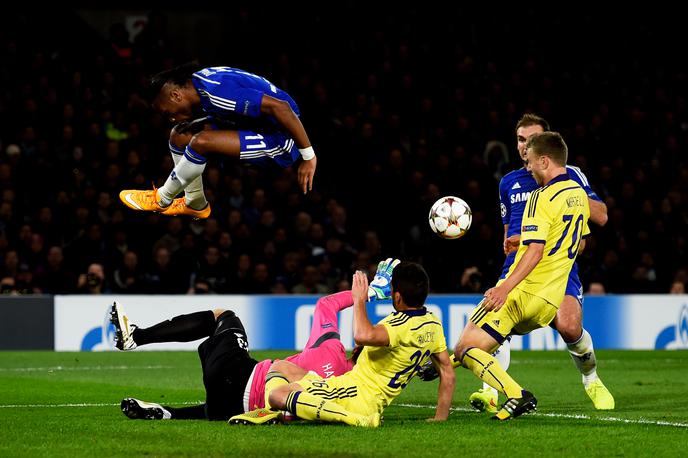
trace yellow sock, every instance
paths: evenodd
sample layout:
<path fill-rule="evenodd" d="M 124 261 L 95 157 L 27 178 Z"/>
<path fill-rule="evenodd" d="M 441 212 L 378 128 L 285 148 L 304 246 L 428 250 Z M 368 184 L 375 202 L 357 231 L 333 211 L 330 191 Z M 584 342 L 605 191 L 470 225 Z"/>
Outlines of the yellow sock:
<path fill-rule="evenodd" d="M 332 401 L 328 401 L 324 399 L 304 391 L 299 391 L 295 392 L 291 392 L 287 398 L 286 404 L 289 411 L 300 418 L 307 420 L 334 422 L 341 422 L 356 427 L 358 419 L 359 420 L 365 417 L 361 415 L 349 412 L 339 405 Z"/>
<path fill-rule="evenodd" d="M 474 347 L 469 349 L 464 355 L 463 360 L 463 365 L 470 369 L 476 376 L 494 388 L 503 393 L 509 398 L 522 398 L 522 387 L 512 378 L 507 373 L 493 356 L 483 350 Z"/>
<path fill-rule="evenodd" d="M 270 371 L 266 374 L 265 385 L 264 398 L 265 404 L 265 408 L 270 409 L 271 407 L 269 403 L 269 395 L 271 391 L 280 386 L 287 385 L 289 382 L 287 378 L 279 372 L 275 371 Z"/>

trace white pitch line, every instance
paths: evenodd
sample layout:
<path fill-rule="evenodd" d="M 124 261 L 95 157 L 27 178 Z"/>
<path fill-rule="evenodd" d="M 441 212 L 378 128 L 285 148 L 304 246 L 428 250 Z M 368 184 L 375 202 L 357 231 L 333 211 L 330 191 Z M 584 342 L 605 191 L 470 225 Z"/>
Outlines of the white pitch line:
<path fill-rule="evenodd" d="M 63 408 L 68 407 L 75 408 L 88 407 L 111 407 L 120 406 L 120 403 L 70 403 L 66 404 L 24 404 L 4 405 L 0 405 L 0 408 Z M 194 401 L 192 402 L 176 402 L 170 403 L 177 405 L 194 405 L 201 404 L 205 401 Z"/>
<path fill-rule="evenodd" d="M 148 370 L 165 369 L 173 369 L 177 366 L 150 365 L 148 366 L 128 366 L 123 365 L 119 366 L 86 366 L 66 367 L 62 366 L 48 367 L 29 367 L 7 368 L 0 368 L 0 372 L 44 372 L 67 371 L 84 371 L 107 370 L 123 370 L 144 369 Z"/>
<path fill-rule="evenodd" d="M 688 423 L 668 422 L 668 421 L 640 419 L 627 419 L 615 417 L 594 417 L 584 414 L 568 414 L 535 412 L 527 415 L 557 418 L 563 418 L 585 420 L 594 420 L 608 422 L 617 422 L 629 424 L 636 424 L 662 426 L 668 426 L 682 428 L 688 428 Z M 35 408 L 96 407 L 112 407 L 119 406 L 119 403 L 74 403 L 72 404 L 26 404 L 0 405 L 0 408 Z M 400 407 L 429 409 L 433 409 L 437 406 L 414 404 L 395 404 Z M 478 413 L 473 409 L 458 407 L 452 407 L 451 411 L 468 412 Z M 192 405 L 200 404 L 204 401 L 195 401 L 191 402 L 175 402 L 171 404 Z"/>
<path fill-rule="evenodd" d="M 578 419 L 587 420 L 593 420 L 609 422 L 617 422 L 631 424 L 636 424 L 662 426 L 669 426 L 681 428 L 688 428 L 688 423 L 671 422 L 659 420 L 649 420 L 641 418 L 637 419 L 627 419 L 616 417 L 595 417 L 584 414 L 571 414 L 549 413 L 535 412 L 533 413 L 529 413 L 528 415 L 558 418 Z M 433 409 L 437 406 L 414 404 L 395 404 L 400 407 Z M 478 413 L 473 409 L 458 407 L 452 407 L 451 411 L 470 412 Z"/>

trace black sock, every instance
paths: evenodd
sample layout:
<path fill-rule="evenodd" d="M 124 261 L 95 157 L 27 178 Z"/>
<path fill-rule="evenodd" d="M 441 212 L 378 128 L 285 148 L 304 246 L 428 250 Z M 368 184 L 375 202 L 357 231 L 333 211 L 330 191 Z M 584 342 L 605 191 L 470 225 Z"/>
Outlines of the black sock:
<path fill-rule="evenodd" d="M 203 311 L 190 314 L 177 316 L 171 319 L 157 324 L 148 328 L 138 328 L 132 333 L 133 338 L 137 345 L 142 345 L 151 343 L 174 342 L 187 342 L 209 337 L 213 332 L 215 328 L 215 317 L 213 311 Z"/>
<path fill-rule="evenodd" d="M 171 413 L 171 419 L 180 420 L 195 420 L 199 419 L 202 420 L 206 419 L 205 408 L 205 404 L 198 405 L 186 407 L 176 407 L 162 406 Z"/>

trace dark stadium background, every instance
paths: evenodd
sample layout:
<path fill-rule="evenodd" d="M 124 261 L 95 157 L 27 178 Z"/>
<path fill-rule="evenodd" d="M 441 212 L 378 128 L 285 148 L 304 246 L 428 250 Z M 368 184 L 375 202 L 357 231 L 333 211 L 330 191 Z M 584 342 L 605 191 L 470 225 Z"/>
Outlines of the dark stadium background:
<path fill-rule="evenodd" d="M 579 260 L 584 287 L 614 293 L 684 293 L 688 276 L 686 251 L 688 186 L 685 34 L 677 12 L 639 9 L 508 6 L 377 6 L 345 1 L 329 11 L 283 5 L 195 4 L 172 3 L 170 9 L 81 9 L 7 14 L 0 29 L 0 274 L 3 294 L 60 293 L 321 293 L 346 288 L 354 269 L 367 269 L 389 256 L 421 261 L 428 270 L 433 292 L 481 292 L 495 282 L 503 260 L 497 188 L 500 176 L 518 166 L 513 126 L 523 113 L 531 110 L 547 118 L 569 143 L 571 164 L 581 167 L 610 210 L 606 227 L 593 227 L 593 236 Z M 249 169 L 213 156 L 203 178 L 214 214 L 205 222 L 134 213 L 117 201 L 120 189 L 159 186 L 172 168 L 166 141 L 170 126 L 146 106 L 145 83 L 150 74 L 195 58 L 202 64 L 239 67 L 266 77 L 295 97 L 319 159 L 313 193 L 299 195 L 293 171 Z M 473 227 L 463 239 L 445 242 L 431 233 L 427 223 L 428 208 L 438 197 L 449 194 L 464 198 L 473 209 Z M 138 35 L 128 34 L 125 23 L 130 16 L 143 18 Z M 97 270 L 94 263 L 103 265 L 104 281 L 99 285 Z"/>

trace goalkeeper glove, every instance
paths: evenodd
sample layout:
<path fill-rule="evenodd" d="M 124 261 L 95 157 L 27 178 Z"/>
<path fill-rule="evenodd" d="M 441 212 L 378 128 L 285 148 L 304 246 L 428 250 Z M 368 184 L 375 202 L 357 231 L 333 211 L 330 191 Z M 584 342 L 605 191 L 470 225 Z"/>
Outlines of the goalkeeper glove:
<path fill-rule="evenodd" d="M 368 301 L 389 299 L 391 296 L 391 283 L 392 273 L 394 269 L 401 261 L 397 259 L 387 258 L 386 260 L 379 263 L 375 276 L 368 289 Z"/>

